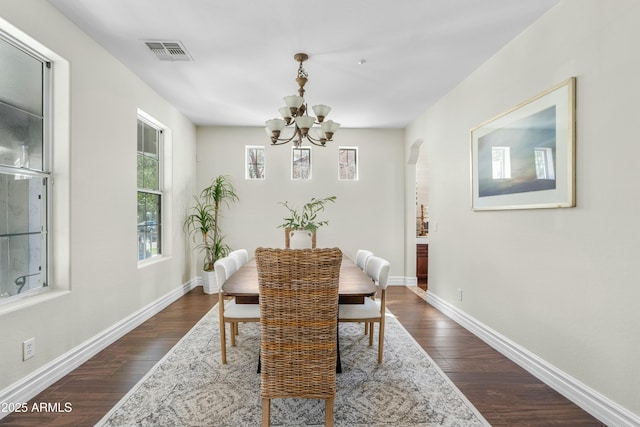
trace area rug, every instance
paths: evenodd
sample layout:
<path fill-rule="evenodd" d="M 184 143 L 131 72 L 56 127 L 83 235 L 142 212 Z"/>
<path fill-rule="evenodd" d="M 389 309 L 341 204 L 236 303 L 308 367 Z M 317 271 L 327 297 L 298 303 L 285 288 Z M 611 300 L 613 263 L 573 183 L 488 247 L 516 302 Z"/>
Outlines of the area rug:
<path fill-rule="evenodd" d="M 170 351 L 97 425 L 102 426 L 255 426 L 261 425 L 260 376 L 257 372 L 259 340 L 259 325 L 255 323 L 241 324 L 236 347 L 227 348 L 228 364 L 221 365 L 220 353 L 218 310 L 216 306 L 208 313 Z M 465 426 L 489 426 L 487 422 L 394 317 L 389 311 L 386 318 L 384 356 L 382 365 L 377 363 L 377 333 L 372 347 L 368 347 L 368 337 L 363 334 L 363 324 L 345 323 L 339 326 L 342 373 L 337 375 L 337 391 L 334 416 L 336 426 Z M 271 424 L 275 426 L 322 426 L 324 421 L 324 402 L 319 400 L 299 399 L 274 399 L 272 403 Z"/>

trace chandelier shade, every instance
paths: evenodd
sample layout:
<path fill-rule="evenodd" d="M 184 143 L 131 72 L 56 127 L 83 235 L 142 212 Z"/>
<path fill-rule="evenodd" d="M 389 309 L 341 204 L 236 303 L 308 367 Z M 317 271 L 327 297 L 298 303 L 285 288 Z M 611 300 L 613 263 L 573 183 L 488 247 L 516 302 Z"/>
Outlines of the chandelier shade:
<path fill-rule="evenodd" d="M 308 59 L 308 55 L 304 53 L 299 53 L 293 56 L 299 64 L 296 81 L 298 85 L 298 95 L 291 95 L 284 97 L 285 106 L 278 109 L 282 118 L 274 118 L 266 121 L 265 131 L 270 137 L 272 145 L 280 145 L 292 142 L 295 146 L 299 147 L 305 139 L 315 145 L 324 147 L 327 141 L 332 141 L 333 134 L 338 130 L 340 124 L 331 120 L 324 121 L 331 110 L 329 106 L 322 104 L 312 106 L 312 110 L 316 117 L 310 116 L 304 97 L 305 90 L 304 86 L 308 80 L 308 74 L 302 65 Z M 293 131 L 290 137 L 281 137 L 286 126 L 291 126 Z"/>

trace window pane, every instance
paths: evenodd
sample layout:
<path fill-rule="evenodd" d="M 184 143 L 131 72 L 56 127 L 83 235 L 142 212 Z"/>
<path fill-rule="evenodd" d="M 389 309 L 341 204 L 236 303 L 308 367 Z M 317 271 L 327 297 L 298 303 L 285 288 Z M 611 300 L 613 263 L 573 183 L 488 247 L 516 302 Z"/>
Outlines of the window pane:
<path fill-rule="evenodd" d="M 45 180 L 40 177 L 28 177 L 0 173 L 0 298 L 6 298 L 33 289 L 39 288 L 46 285 L 46 271 L 45 267 L 46 253 L 45 235 L 42 231 L 46 213 Z"/>
<path fill-rule="evenodd" d="M 158 163 L 157 159 L 152 158 L 145 156 L 143 158 L 143 184 L 142 188 L 154 190 L 159 190 L 159 172 Z"/>
<path fill-rule="evenodd" d="M 28 54 L 15 46 L 0 38 L 0 64 L 2 64 L 2 78 L 0 78 L 0 102 L 13 106 L 32 115 L 40 117 L 43 115 L 43 62 Z"/>
<path fill-rule="evenodd" d="M 140 155 L 144 152 L 143 142 L 144 138 L 143 137 L 144 127 L 144 123 L 140 121 L 138 121 L 137 126 L 137 150 Z"/>
<path fill-rule="evenodd" d="M 138 259 L 140 260 L 161 254 L 161 196 L 157 194 L 138 192 L 138 206 L 137 210 L 138 224 Z"/>
<path fill-rule="evenodd" d="M 264 147 L 246 147 L 246 179 L 265 179 L 265 156 Z"/>
<path fill-rule="evenodd" d="M 339 148 L 339 180 L 357 180 L 357 148 Z"/>
<path fill-rule="evenodd" d="M 6 104 L 0 103 L 0 164 L 21 168 L 25 168 L 42 171 L 43 169 L 42 150 L 43 142 L 43 118 L 26 112 Z"/>
<path fill-rule="evenodd" d="M 152 127 L 144 123 L 143 124 L 143 150 L 146 155 L 158 159 L 158 149 L 159 131 Z"/>
<path fill-rule="evenodd" d="M 308 148 L 292 148 L 292 180 L 301 179 L 305 180 L 307 179 L 311 179 L 311 150 Z"/>
<path fill-rule="evenodd" d="M 139 152 L 138 151 L 137 160 L 137 187 L 140 188 L 144 188 L 144 156 Z"/>

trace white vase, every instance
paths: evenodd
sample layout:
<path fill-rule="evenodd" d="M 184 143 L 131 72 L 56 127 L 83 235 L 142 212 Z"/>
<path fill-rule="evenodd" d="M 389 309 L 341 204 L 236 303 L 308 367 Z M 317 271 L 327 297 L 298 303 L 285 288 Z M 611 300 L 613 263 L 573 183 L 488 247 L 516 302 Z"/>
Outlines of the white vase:
<path fill-rule="evenodd" d="M 209 294 L 213 294 L 218 292 L 218 288 L 216 275 L 215 271 L 203 271 L 203 289 L 204 293 Z"/>
<path fill-rule="evenodd" d="M 291 230 L 290 235 L 289 244 L 291 249 L 303 249 L 312 248 L 312 232 L 307 230 Z"/>

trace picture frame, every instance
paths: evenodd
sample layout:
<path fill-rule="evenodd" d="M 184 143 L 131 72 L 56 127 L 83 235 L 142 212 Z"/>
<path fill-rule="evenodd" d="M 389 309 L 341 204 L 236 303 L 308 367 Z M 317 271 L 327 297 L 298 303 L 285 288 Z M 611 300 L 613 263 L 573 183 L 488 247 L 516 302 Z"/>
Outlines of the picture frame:
<path fill-rule="evenodd" d="M 495 210 L 575 207 L 575 104 L 576 78 L 572 77 L 567 80 L 483 123 L 471 130 L 471 177 L 472 207 L 474 211 Z"/>

